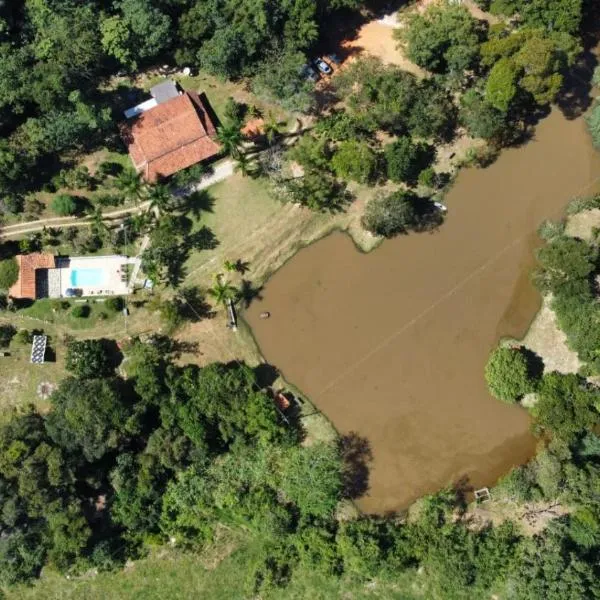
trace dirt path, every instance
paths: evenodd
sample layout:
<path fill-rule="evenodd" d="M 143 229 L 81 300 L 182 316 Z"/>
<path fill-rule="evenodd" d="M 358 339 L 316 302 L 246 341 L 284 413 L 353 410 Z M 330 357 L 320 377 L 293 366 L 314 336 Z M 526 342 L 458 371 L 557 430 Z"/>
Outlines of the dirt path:
<path fill-rule="evenodd" d="M 47 227 L 55 228 L 78 227 L 90 226 L 92 222 L 91 217 L 54 217 L 35 221 L 4 226 L 0 230 L 0 239 L 8 239 L 17 238 L 25 234 L 40 231 Z M 196 184 L 186 189 L 187 194 L 209 187 L 231 176 L 234 172 L 234 162 L 230 159 L 226 159 L 215 166 L 212 172 L 204 177 Z M 106 212 L 102 213 L 104 222 L 110 224 L 119 221 L 128 216 L 146 211 L 150 204 L 147 200 L 134 207 Z"/>

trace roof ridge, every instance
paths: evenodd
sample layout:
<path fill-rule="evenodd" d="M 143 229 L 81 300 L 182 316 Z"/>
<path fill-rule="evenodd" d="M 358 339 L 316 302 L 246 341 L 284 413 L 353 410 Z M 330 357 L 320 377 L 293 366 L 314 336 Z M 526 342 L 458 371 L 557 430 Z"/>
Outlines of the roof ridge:
<path fill-rule="evenodd" d="M 146 162 L 149 166 L 150 163 L 160 159 L 168 155 L 178 151 L 206 137 L 207 137 L 213 141 L 212 137 L 207 134 L 199 136 L 190 141 L 175 148 L 165 152 L 157 156 Z"/>

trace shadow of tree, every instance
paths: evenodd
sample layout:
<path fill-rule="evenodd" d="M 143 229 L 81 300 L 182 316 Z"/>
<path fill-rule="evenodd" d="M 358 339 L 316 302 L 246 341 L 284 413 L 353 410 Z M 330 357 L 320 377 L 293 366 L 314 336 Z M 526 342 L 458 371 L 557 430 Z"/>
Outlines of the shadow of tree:
<path fill-rule="evenodd" d="M 199 350 L 199 343 L 195 342 L 180 340 L 173 340 L 172 347 L 172 353 L 178 358 L 183 354 L 197 354 Z"/>
<path fill-rule="evenodd" d="M 431 199 L 426 198 L 414 203 L 417 216 L 417 224 L 413 230 L 419 233 L 437 231 L 444 222 L 444 214 L 434 203 Z"/>
<path fill-rule="evenodd" d="M 520 350 L 525 357 L 527 364 L 527 369 L 530 377 L 536 379 L 540 378 L 543 374 L 544 368 L 544 363 L 542 357 L 533 351 L 528 348 L 521 346 Z"/>
<path fill-rule="evenodd" d="M 257 380 L 257 383 L 260 388 L 264 388 L 272 386 L 279 376 L 279 372 L 277 368 L 267 363 L 263 363 L 253 369 Z"/>
<path fill-rule="evenodd" d="M 202 212 L 208 212 L 212 214 L 215 202 L 213 197 L 208 190 L 197 190 L 182 198 L 182 206 L 183 210 L 189 211 L 194 217 L 198 218 Z"/>
<path fill-rule="evenodd" d="M 263 289 L 263 286 L 253 287 L 253 283 L 243 278 L 240 287 L 240 298 L 245 308 L 248 308 L 254 299 L 262 300 L 262 296 L 261 293 Z"/>
<path fill-rule="evenodd" d="M 369 490 L 369 464 L 373 458 L 371 446 L 369 440 L 355 432 L 350 432 L 347 434 L 343 435 L 339 441 L 339 447 L 340 453 L 343 463 L 342 480 L 343 484 L 343 497 L 351 499 L 355 499 L 364 495 Z"/>
<path fill-rule="evenodd" d="M 188 251 L 193 249 L 196 250 L 211 250 L 216 248 L 219 243 L 213 231 L 206 226 L 202 226 L 200 229 L 186 236 L 182 245 L 184 250 L 186 251 L 186 259 Z"/>
<path fill-rule="evenodd" d="M 452 485 L 452 490 L 455 495 L 454 506 L 463 512 L 467 507 L 470 495 L 474 492 L 474 487 L 470 481 L 469 476 L 465 474 L 459 477 Z"/>
<path fill-rule="evenodd" d="M 215 314 L 210 304 L 206 302 L 205 295 L 199 287 L 194 286 L 184 288 L 180 291 L 179 296 L 183 304 L 182 309 L 182 316 L 187 320 L 191 322 L 198 322 L 204 319 L 214 318 Z"/>

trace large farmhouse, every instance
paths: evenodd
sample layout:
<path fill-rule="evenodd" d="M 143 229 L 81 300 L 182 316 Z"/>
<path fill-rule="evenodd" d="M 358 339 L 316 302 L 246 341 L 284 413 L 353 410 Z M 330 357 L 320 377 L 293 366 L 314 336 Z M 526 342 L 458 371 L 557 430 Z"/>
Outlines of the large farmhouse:
<path fill-rule="evenodd" d="M 173 81 L 167 81 L 151 88 L 152 98 L 124 112 L 127 119 L 121 126 L 121 135 L 126 145 L 135 168 L 148 182 L 153 182 L 202 161 L 215 157 L 220 151 L 220 145 L 215 141 L 216 133 L 215 118 L 205 95 L 182 90 Z"/>

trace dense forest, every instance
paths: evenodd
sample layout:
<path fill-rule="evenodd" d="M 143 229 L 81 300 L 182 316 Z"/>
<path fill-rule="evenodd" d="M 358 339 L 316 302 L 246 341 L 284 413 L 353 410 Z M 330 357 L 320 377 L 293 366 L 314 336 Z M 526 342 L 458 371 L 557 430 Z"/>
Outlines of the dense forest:
<path fill-rule="evenodd" d="M 0 8 L 0 191 L 4 211 L 19 212 L 22 192 L 31 184 L 31 171 L 52 173 L 61 154 L 69 150 L 89 148 L 108 141 L 117 134 L 111 111 L 117 92 L 106 87 L 106 80 L 115 73 L 130 73 L 156 62 L 199 68 L 223 77 L 262 76 L 263 86 L 275 85 L 283 67 L 300 81 L 299 71 L 305 61 L 304 53 L 317 43 L 333 11 L 359 8 L 359 0 L 288 0 L 284 1 L 182 0 L 27 0 L 23 2 L 1 2 Z"/>

